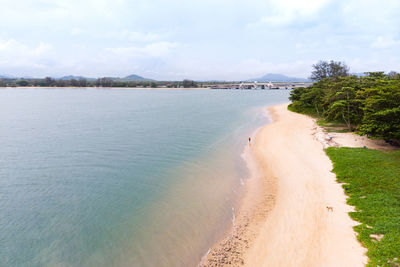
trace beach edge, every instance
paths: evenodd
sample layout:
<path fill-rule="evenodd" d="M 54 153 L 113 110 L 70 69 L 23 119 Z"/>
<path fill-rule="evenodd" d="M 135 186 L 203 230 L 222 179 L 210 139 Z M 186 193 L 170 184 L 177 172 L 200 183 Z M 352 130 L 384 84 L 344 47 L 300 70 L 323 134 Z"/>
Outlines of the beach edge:
<path fill-rule="evenodd" d="M 255 139 L 250 149 L 250 159 L 247 163 L 252 174 L 245 182 L 245 193 L 240 203 L 237 213 L 237 224 L 229 230 L 223 239 L 211 248 L 202 266 L 223 266 L 227 265 L 266 266 L 363 266 L 367 263 L 366 250 L 357 240 L 357 235 L 353 228 L 357 223 L 350 218 L 348 213 L 354 209 L 346 203 L 346 197 L 341 186 L 332 172 L 332 164 L 325 152 L 325 146 L 316 135 L 316 122 L 310 117 L 289 111 L 287 103 L 267 107 L 271 122 L 257 130 Z"/>
<path fill-rule="evenodd" d="M 260 159 L 257 153 L 257 141 L 259 133 L 266 127 L 274 121 L 272 106 L 263 108 L 269 122 L 255 130 L 251 137 L 251 142 L 244 147 L 242 157 L 249 171 L 249 176 L 244 181 L 244 192 L 239 201 L 238 207 L 235 213 L 235 223 L 231 225 L 223 237 L 210 248 L 200 262 L 199 266 L 218 266 L 231 265 L 235 266 L 245 264 L 245 255 L 254 242 L 266 218 L 275 205 L 276 191 L 276 179 L 271 174 L 270 170 L 264 165 L 260 164 Z"/>

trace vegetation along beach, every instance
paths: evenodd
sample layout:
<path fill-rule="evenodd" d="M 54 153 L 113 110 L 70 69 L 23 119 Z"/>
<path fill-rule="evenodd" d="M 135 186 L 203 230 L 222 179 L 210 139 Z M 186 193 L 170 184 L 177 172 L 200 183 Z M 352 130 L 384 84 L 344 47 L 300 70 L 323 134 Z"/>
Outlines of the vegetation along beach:
<path fill-rule="evenodd" d="M 0 267 L 231 267 L 362 267 L 400 267 L 400 0 L 251 0 L 247 1 L 141 0 L 5 0 L 1 2 L 0 35 Z"/>
<path fill-rule="evenodd" d="M 398 147 L 400 94 L 399 74 L 367 73 L 364 77 L 349 76 L 347 67 L 344 63 L 331 61 L 315 63 L 312 75 L 316 81 L 311 87 L 294 89 L 291 93 L 292 104 L 275 106 L 268 109 L 272 117 L 272 123 L 259 130 L 253 146 L 249 147 L 256 163 L 250 166 L 255 174 L 249 183 L 236 226 L 209 254 L 207 264 L 213 266 L 240 264 L 251 266 L 345 266 L 381 265 L 397 266 L 400 253 L 399 234 L 399 195 L 400 171 Z"/>

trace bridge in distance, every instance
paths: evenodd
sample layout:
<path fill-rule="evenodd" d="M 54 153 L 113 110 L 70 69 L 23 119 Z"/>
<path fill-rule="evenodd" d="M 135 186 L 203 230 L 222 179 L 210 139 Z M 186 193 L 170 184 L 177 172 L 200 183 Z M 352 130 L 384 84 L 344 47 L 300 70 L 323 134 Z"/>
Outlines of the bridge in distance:
<path fill-rule="evenodd" d="M 251 89 L 292 89 L 296 87 L 308 87 L 312 85 L 312 83 L 306 83 L 302 82 L 302 83 L 295 82 L 291 83 L 283 82 L 278 83 L 264 82 L 243 82 L 241 83 L 225 83 L 208 85 L 209 88 L 214 89 Z"/>

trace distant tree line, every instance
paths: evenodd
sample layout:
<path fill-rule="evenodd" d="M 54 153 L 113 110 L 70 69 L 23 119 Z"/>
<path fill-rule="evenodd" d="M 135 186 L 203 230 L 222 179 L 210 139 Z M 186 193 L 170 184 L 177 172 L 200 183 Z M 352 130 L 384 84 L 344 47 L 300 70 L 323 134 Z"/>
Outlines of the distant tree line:
<path fill-rule="evenodd" d="M 295 111 L 315 115 L 331 121 L 340 121 L 346 124 L 349 130 L 381 138 L 400 140 L 400 74 L 395 72 L 391 72 L 387 74 L 383 72 L 368 72 L 363 76 L 349 75 L 348 68 L 344 63 L 331 61 L 327 62 L 322 61 L 313 66 L 314 70 L 311 77 L 315 82 L 313 85 L 307 88 L 302 87 L 296 88 L 291 92 L 290 99 L 292 103 L 289 108 Z"/>
<path fill-rule="evenodd" d="M 48 77 L 42 79 L 0 79 L 0 87 L 112 87 L 135 88 L 135 87 L 142 88 L 190 88 L 201 87 L 205 84 L 191 80 L 175 81 L 126 81 L 116 80 L 109 78 L 100 78 L 95 80 L 77 79 L 72 79 L 68 80 L 56 79 Z"/>

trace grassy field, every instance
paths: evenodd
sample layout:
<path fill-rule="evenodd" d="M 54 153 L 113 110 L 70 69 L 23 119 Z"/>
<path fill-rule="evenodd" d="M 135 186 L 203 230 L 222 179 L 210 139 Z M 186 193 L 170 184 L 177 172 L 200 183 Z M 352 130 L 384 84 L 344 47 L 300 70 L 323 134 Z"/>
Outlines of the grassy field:
<path fill-rule="evenodd" d="M 355 212 L 351 212 L 350 216 L 361 224 L 354 228 L 359 233 L 358 238 L 363 245 L 368 248 L 369 266 L 400 266 L 400 151 L 385 152 L 374 150 L 359 148 L 338 148 L 330 147 L 325 151 L 331 159 L 334 165 L 333 171 L 336 173 L 338 181 L 342 183 L 346 193 L 349 196 L 348 201 L 349 205 L 355 206 Z"/>

